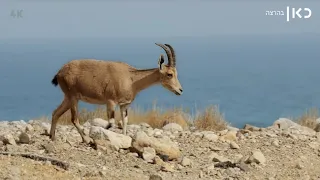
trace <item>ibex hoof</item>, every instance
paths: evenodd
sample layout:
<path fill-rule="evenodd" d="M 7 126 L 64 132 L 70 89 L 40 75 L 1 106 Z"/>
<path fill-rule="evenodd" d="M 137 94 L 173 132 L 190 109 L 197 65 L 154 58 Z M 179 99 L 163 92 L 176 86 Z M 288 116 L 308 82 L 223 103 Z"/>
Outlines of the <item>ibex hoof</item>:
<path fill-rule="evenodd" d="M 51 134 L 47 135 L 48 136 L 50 136 L 48 137 L 52 140 L 50 141 L 55 141 L 55 139 L 56 139 L 54 135 L 49 135 Z"/>
<path fill-rule="evenodd" d="M 116 128 L 117 128 L 116 124 L 114 123 L 109 123 L 107 127 L 105 127 L 105 129 Z"/>
<path fill-rule="evenodd" d="M 118 127 L 119 129 L 123 129 L 123 127 L 122 123 L 118 123 Z"/>
<path fill-rule="evenodd" d="M 86 136 L 85 136 L 81 139 L 83 139 L 83 143 L 88 144 L 94 143 L 93 142 L 93 141 L 90 137 Z"/>

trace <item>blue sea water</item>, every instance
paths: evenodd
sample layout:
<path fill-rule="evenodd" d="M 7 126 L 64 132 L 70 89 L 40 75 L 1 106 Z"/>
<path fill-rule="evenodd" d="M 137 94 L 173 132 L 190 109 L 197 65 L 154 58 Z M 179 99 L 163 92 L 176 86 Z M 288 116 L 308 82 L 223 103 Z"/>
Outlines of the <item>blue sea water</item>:
<path fill-rule="evenodd" d="M 267 126 L 280 117 L 295 117 L 301 115 L 306 109 L 314 107 L 320 108 L 320 36 L 316 34 L 295 34 L 287 35 L 279 34 L 277 35 L 226 35 L 206 37 L 152 38 L 128 38 L 60 39 L 0 39 L 0 120 L 27 120 L 44 115 L 50 115 L 63 99 L 63 95 L 59 88 L 52 86 L 51 79 L 63 64 L 73 59 L 88 58 L 94 58 L 104 60 L 121 60 L 139 68 L 152 68 L 157 66 L 157 60 L 160 54 L 165 52 L 159 47 L 154 42 L 169 43 L 175 48 L 177 56 L 177 66 L 180 81 L 184 89 L 184 94 L 179 97 L 159 86 L 155 86 L 140 93 L 133 104 L 145 108 L 151 108 L 153 101 L 157 100 L 158 105 L 165 108 L 180 107 L 202 109 L 209 105 L 218 105 L 225 117 L 233 126 L 240 127 L 247 123 L 259 126 Z M 94 108 L 95 107 L 81 102 L 80 107 Z"/>

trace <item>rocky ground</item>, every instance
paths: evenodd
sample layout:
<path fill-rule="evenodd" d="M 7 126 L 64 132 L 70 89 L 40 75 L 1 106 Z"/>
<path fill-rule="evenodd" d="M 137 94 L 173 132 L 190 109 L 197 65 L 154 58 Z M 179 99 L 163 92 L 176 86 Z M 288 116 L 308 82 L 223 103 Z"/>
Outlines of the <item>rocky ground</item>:
<path fill-rule="evenodd" d="M 50 130 L 50 123 L 38 121 L 28 121 L 0 122 L 0 179 L 80 179 L 101 179 L 164 180 L 225 179 L 248 179 L 252 180 L 295 179 L 303 180 L 314 179 L 320 179 L 320 133 L 308 128 L 299 125 L 287 119 L 282 118 L 274 122 L 273 126 L 266 128 L 259 128 L 246 125 L 243 129 L 231 128 L 217 132 L 210 131 L 184 130 L 178 125 L 173 123 L 168 124 L 161 129 L 153 129 L 146 124 L 134 125 L 128 125 L 128 136 L 122 135 L 120 129 L 116 128 L 105 130 L 106 122 L 101 119 L 95 119 L 84 124 L 85 132 L 95 141 L 90 146 L 81 142 L 81 137 L 73 126 L 58 126 L 56 135 L 57 139 L 54 143 L 44 134 Z"/>

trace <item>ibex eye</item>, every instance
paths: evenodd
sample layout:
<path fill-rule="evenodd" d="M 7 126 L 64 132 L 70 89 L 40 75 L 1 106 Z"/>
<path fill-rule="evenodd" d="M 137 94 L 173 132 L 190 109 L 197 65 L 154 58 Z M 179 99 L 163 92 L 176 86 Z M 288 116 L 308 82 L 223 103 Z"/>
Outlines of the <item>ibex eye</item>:
<path fill-rule="evenodd" d="M 173 75 L 174 74 L 167 74 L 167 76 L 171 78 Z"/>

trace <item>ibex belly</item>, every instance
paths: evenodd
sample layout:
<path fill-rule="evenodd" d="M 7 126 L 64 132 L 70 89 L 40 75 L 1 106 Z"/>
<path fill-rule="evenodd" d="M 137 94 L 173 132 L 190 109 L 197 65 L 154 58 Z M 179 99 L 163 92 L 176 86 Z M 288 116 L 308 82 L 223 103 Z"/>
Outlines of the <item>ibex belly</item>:
<path fill-rule="evenodd" d="M 98 104 L 103 105 L 101 104 L 106 104 L 106 101 L 103 99 L 89 97 L 81 95 L 79 95 L 78 98 L 80 100 L 87 103 L 94 104 Z"/>

